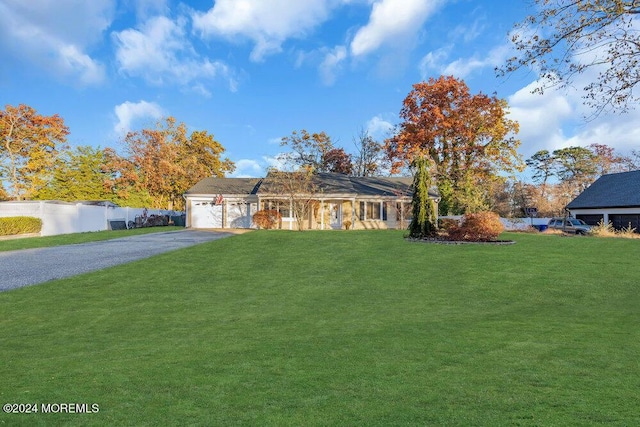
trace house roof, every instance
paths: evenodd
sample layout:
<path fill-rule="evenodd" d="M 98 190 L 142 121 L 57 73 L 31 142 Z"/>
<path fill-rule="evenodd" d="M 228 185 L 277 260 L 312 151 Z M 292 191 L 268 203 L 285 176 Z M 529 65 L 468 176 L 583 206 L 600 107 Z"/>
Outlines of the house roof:
<path fill-rule="evenodd" d="M 243 195 L 256 194 L 262 180 L 261 178 L 229 178 L 209 177 L 201 180 L 186 192 L 186 194 L 241 194 Z"/>
<path fill-rule="evenodd" d="M 352 194 L 360 196 L 412 196 L 412 178 L 408 177 L 356 177 L 335 173 L 317 173 L 314 177 L 314 184 L 323 194 Z M 273 182 L 268 175 L 265 179 L 251 178 L 204 178 L 193 187 L 185 194 L 268 194 L 274 192 Z M 433 197 L 440 197 L 434 190 L 428 193 Z"/>
<path fill-rule="evenodd" d="M 625 172 L 603 175 L 567 205 L 567 209 L 611 208 L 634 207 L 640 206 L 640 171 Z"/>

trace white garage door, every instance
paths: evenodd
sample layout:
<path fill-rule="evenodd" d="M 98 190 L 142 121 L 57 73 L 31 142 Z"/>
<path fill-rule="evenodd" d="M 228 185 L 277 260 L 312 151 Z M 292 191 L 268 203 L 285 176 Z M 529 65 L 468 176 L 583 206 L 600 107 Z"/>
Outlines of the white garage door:
<path fill-rule="evenodd" d="M 223 205 L 213 205 L 209 202 L 194 202 L 192 212 L 192 222 L 191 226 L 194 228 L 222 228 L 223 223 L 222 220 L 222 211 Z"/>
<path fill-rule="evenodd" d="M 248 205 L 245 203 L 240 202 L 236 203 L 231 203 L 227 204 L 227 223 L 228 227 L 233 228 L 249 228 L 251 225 L 251 218 L 249 212 Z"/>

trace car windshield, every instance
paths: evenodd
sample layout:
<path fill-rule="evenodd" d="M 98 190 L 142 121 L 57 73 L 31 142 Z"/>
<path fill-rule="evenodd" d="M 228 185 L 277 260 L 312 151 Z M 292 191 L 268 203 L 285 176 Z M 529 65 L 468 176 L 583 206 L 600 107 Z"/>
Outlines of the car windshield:
<path fill-rule="evenodd" d="M 570 219 L 569 221 L 572 225 L 577 226 L 582 226 L 587 224 L 583 221 L 578 219 Z"/>

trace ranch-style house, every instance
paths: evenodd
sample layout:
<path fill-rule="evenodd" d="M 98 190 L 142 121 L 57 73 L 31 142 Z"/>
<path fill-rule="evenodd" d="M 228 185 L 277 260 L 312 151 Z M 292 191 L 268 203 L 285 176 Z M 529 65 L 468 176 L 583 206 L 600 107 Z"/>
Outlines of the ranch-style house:
<path fill-rule="evenodd" d="M 203 179 L 185 193 L 186 209 L 186 227 L 197 229 L 222 228 L 255 228 L 251 217 L 259 210 L 276 210 L 281 214 L 282 220 L 279 226 L 283 229 L 299 229 L 292 206 L 296 199 L 313 200 L 312 207 L 307 218 L 301 218 L 302 228 L 323 230 L 340 229 L 400 229 L 407 228 L 411 218 L 412 178 L 404 177 L 356 177 L 333 173 L 315 173 L 312 178 L 311 192 L 307 194 L 286 194 L 280 190 L 274 175 L 269 174 L 264 178 L 221 178 L 211 177 Z M 438 205 L 439 195 L 434 190 L 428 193 Z"/>

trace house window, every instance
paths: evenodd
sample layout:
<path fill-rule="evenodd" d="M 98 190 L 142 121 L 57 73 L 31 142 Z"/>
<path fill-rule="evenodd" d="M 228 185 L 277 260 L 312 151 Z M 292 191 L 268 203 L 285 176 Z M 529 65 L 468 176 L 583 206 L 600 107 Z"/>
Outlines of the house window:
<path fill-rule="evenodd" d="M 396 206 L 397 219 L 398 221 L 402 220 L 406 222 L 410 222 L 412 218 L 412 204 L 410 203 L 404 202 L 406 203 L 397 203 Z"/>
<path fill-rule="evenodd" d="M 289 201 L 280 201 L 271 200 L 263 202 L 263 210 L 274 210 L 279 212 L 282 218 L 290 218 L 291 216 L 290 204 Z"/>
<path fill-rule="evenodd" d="M 366 202 L 362 201 L 360 204 L 360 220 L 387 220 L 387 207 L 386 203 L 382 202 Z"/>

